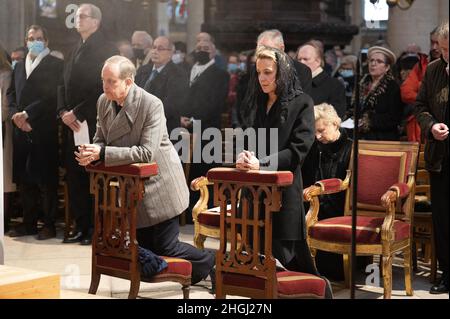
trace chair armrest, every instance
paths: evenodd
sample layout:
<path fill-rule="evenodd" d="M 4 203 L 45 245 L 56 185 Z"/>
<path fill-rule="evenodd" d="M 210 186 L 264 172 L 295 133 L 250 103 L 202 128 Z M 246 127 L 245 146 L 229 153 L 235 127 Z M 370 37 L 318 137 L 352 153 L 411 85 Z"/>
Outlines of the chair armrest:
<path fill-rule="evenodd" d="M 303 198 L 307 201 L 311 201 L 312 197 L 321 195 L 337 193 L 345 190 L 348 188 L 350 180 L 351 172 L 350 170 L 347 170 L 347 174 L 345 179 L 343 180 L 336 178 L 325 179 L 318 181 L 313 185 L 303 190 Z"/>
<path fill-rule="evenodd" d="M 108 174 L 112 174 L 122 176 L 126 176 L 137 177 L 141 179 L 145 179 L 151 176 L 158 175 L 158 165 L 155 163 L 137 163 L 125 165 L 115 166 L 105 166 L 105 162 L 99 162 L 94 165 L 91 164 L 86 167 L 86 172 L 94 172 Z"/>
<path fill-rule="evenodd" d="M 192 217 L 194 222 L 198 221 L 197 220 L 197 217 L 199 213 L 204 211 L 208 209 L 207 205 L 209 200 L 209 194 L 208 185 L 213 185 L 206 177 L 202 176 L 201 176 L 191 181 L 191 189 L 194 191 L 200 191 L 200 195 L 199 199 L 195 205 L 192 210 Z"/>
<path fill-rule="evenodd" d="M 392 232 L 395 219 L 396 207 L 398 199 L 404 199 L 408 197 L 415 183 L 415 179 L 414 174 L 409 174 L 408 183 L 397 183 L 391 186 L 387 192 L 381 197 L 381 202 L 382 206 L 386 208 L 386 215 L 382 225 L 381 236 L 383 241 L 390 241 L 394 240 L 395 235 L 393 231 Z"/>
<path fill-rule="evenodd" d="M 292 184 L 293 180 L 293 176 L 292 172 L 288 171 L 265 171 L 255 170 L 245 171 L 233 168 L 228 168 L 222 167 L 220 168 L 213 168 L 208 171 L 207 176 L 209 180 L 215 182 L 215 181 L 220 182 L 239 183 L 255 185 L 272 185 L 280 187 L 288 186 Z"/>
<path fill-rule="evenodd" d="M 205 176 L 201 176 L 191 181 L 191 185 L 190 186 L 191 190 L 195 191 L 199 191 L 200 189 L 209 185 L 213 185 L 213 183 L 209 182 L 209 181 Z"/>

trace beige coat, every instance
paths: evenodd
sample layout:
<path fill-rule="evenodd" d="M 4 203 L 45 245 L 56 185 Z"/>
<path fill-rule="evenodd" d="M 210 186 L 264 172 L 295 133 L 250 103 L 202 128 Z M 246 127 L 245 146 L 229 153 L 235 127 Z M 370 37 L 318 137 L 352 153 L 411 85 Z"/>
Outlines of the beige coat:
<path fill-rule="evenodd" d="M 157 162 L 159 175 L 149 178 L 145 184 L 145 193 L 144 200 L 138 208 L 137 228 L 142 228 L 157 224 L 179 215 L 188 207 L 189 199 L 189 194 L 180 160 L 177 153 L 169 139 L 166 126 L 166 121 L 162 101 L 134 84 L 130 90 L 123 107 L 117 115 L 112 102 L 108 100 L 104 94 L 99 99 L 97 104 L 98 112 L 96 133 L 94 139 L 94 144 L 105 145 L 105 166 L 114 166 L 142 162 Z"/>

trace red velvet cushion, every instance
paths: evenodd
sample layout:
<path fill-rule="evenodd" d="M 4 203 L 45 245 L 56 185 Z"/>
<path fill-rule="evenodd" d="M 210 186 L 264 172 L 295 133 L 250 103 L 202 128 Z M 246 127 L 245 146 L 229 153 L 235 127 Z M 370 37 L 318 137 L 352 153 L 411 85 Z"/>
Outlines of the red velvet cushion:
<path fill-rule="evenodd" d="M 297 272 L 285 271 L 277 272 L 277 278 L 278 284 L 277 286 L 279 295 L 292 296 L 315 296 L 319 298 L 324 298 L 326 283 L 322 278 L 309 274 Z M 246 275 L 231 273 L 223 273 L 223 284 L 228 285 L 251 288 L 253 289 L 264 290 L 265 281 L 263 278 Z"/>
<path fill-rule="evenodd" d="M 219 227 L 220 225 L 220 212 L 210 211 L 208 211 L 210 210 L 199 213 L 197 216 L 197 220 L 200 224 L 215 227 Z"/>
<path fill-rule="evenodd" d="M 172 257 L 160 256 L 168 263 L 168 267 L 162 271 L 157 275 L 172 274 L 176 274 L 188 277 L 190 277 L 192 272 L 192 263 L 187 260 L 179 258 Z"/>
<path fill-rule="evenodd" d="M 383 194 L 393 185 L 399 182 L 399 177 L 401 162 L 401 157 L 397 155 L 387 156 L 378 156 L 370 154 L 359 154 L 358 177 L 358 203 L 380 206 L 381 205 L 380 200 Z"/>
<path fill-rule="evenodd" d="M 351 243 L 351 216 L 343 216 L 322 220 L 320 221 L 312 227 L 309 228 L 309 236 L 314 239 L 325 241 L 340 243 Z M 357 243 L 364 244 L 376 244 L 381 242 L 381 228 L 384 218 L 359 216 L 357 218 L 357 224 L 356 237 Z M 410 225 L 404 222 L 398 220 L 394 220 L 395 240 L 401 240 L 407 238 L 409 235 Z"/>
<path fill-rule="evenodd" d="M 207 176 L 208 180 L 212 182 L 217 181 L 222 182 L 226 181 L 231 182 L 254 183 L 255 184 L 269 184 L 273 185 L 284 186 L 291 185 L 293 181 L 293 176 L 292 172 L 288 171 L 278 171 L 274 172 L 270 171 L 244 171 L 232 168 L 214 168 L 208 171 Z"/>
<path fill-rule="evenodd" d="M 320 185 L 325 193 L 332 193 L 339 192 L 341 188 L 342 181 L 340 179 L 336 178 L 329 178 L 331 179 L 326 179 L 316 182 L 316 185 Z"/>
<path fill-rule="evenodd" d="M 137 163 L 133 164 L 116 166 L 106 167 L 104 163 L 102 161 L 96 165 L 89 165 L 85 168 L 88 172 L 92 172 L 109 173 L 136 177 L 145 178 L 158 174 L 158 165 L 155 163 Z"/>

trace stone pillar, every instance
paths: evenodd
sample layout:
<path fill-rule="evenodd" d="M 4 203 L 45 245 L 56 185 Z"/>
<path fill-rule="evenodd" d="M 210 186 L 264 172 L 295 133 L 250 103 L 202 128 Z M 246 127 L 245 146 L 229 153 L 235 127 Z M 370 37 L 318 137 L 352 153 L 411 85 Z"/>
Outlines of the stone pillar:
<path fill-rule="evenodd" d="M 351 19 L 350 23 L 359 27 L 360 29 L 358 34 L 354 36 L 350 45 L 351 50 L 350 50 L 353 54 L 357 54 L 361 48 L 362 44 L 362 40 L 361 29 L 363 25 L 364 19 L 363 14 L 362 16 L 363 8 L 362 9 L 363 4 L 362 1 L 358 0 L 356 1 L 351 1 L 351 3 L 349 6 L 349 11 L 351 18 Z"/>
<path fill-rule="evenodd" d="M 27 20 L 25 12 L 25 5 L 24 0 L 17 1 L 13 0 L 6 0 L 4 1 L 0 1 L 0 41 L 8 52 L 24 44 L 24 37 L 26 25 Z"/>
<path fill-rule="evenodd" d="M 448 0 L 432 0 L 424 1 L 416 0 L 408 10 L 402 10 L 397 7 L 389 9 L 389 16 L 387 34 L 387 41 L 394 52 L 398 55 L 406 48 L 409 43 L 417 43 L 425 53 L 429 51 L 429 33 L 444 19 L 448 19 Z"/>
<path fill-rule="evenodd" d="M 188 3 L 188 10 L 187 33 L 187 37 L 186 41 L 188 53 L 192 51 L 195 47 L 196 41 L 196 36 L 201 30 L 201 26 L 204 21 L 204 0 L 189 0 Z"/>
<path fill-rule="evenodd" d="M 158 2 L 157 5 L 157 28 L 155 36 L 155 38 L 158 36 L 169 36 L 169 28 L 170 18 L 169 18 L 167 13 L 168 7 L 168 3 L 166 2 Z"/>

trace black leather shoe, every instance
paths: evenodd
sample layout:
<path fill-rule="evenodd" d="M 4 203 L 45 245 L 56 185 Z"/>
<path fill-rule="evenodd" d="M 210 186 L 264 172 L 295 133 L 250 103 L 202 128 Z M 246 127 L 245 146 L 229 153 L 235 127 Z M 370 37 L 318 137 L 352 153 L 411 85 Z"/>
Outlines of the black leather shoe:
<path fill-rule="evenodd" d="M 83 236 L 81 240 L 80 245 L 91 245 L 92 243 L 92 236 L 90 235 L 85 235 L 87 236 Z"/>
<path fill-rule="evenodd" d="M 35 225 L 34 227 L 27 225 L 29 224 L 21 224 L 11 230 L 10 231 L 8 235 L 11 237 L 19 237 L 31 235 L 35 235 L 38 233 L 37 228 Z"/>
<path fill-rule="evenodd" d="M 449 290 L 448 281 L 446 282 L 443 280 L 442 280 L 438 283 L 440 284 L 433 285 L 430 289 L 429 293 L 432 294 L 438 294 L 449 293 Z"/>
<path fill-rule="evenodd" d="M 37 239 L 40 240 L 44 240 L 56 237 L 56 231 L 54 226 L 45 226 L 38 232 L 38 236 Z"/>
<path fill-rule="evenodd" d="M 83 238 L 83 233 L 81 232 L 77 232 L 72 236 L 70 236 L 66 238 L 61 242 L 63 243 L 74 243 L 81 242 Z"/>
<path fill-rule="evenodd" d="M 215 294 L 216 290 L 216 267 L 214 266 L 211 270 L 209 274 L 211 281 L 211 288 L 210 292 L 211 294 Z"/>

